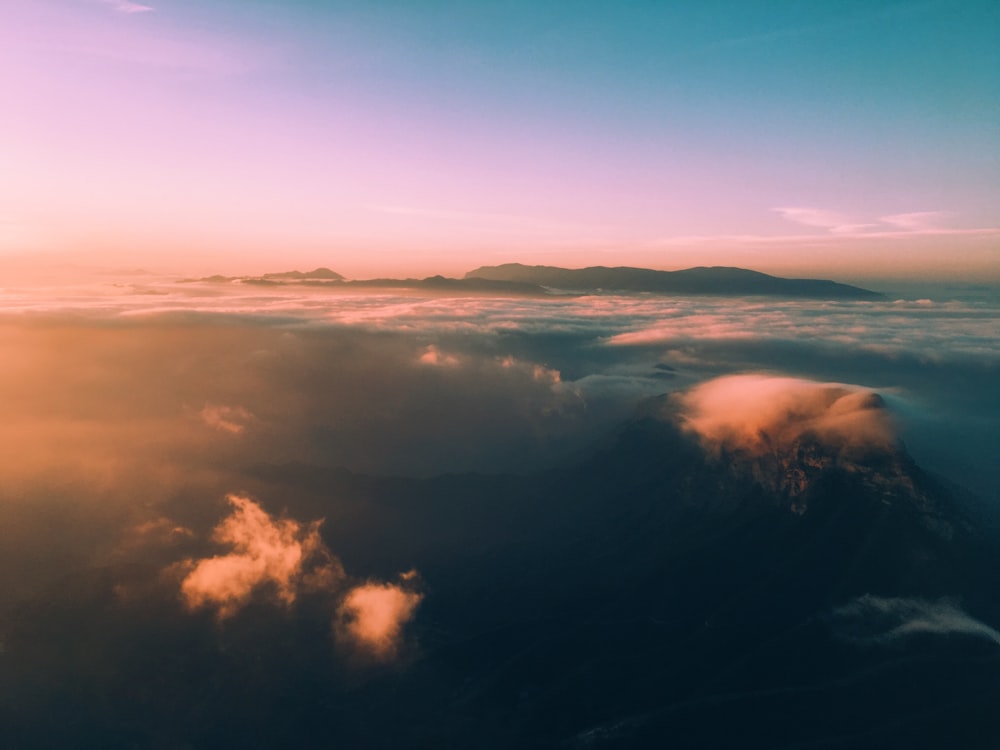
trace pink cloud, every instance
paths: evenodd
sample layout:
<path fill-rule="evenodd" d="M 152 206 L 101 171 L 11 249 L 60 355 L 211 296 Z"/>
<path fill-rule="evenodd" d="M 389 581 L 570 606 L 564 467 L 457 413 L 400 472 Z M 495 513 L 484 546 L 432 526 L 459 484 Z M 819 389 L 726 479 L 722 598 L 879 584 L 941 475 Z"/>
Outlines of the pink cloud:
<path fill-rule="evenodd" d="M 131 14 L 155 11 L 153 7 L 144 5 L 128 0 L 101 0 L 104 4 L 109 6 L 120 12 Z"/>
<path fill-rule="evenodd" d="M 226 554 L 180 563 L 186 574 L 181 583 L 181 597 L 190 609 L 213 608 L 220 621 L 233 616 L 256 594 L 263 592 L 284 606 L 292 606 L 301 593 L 314 592 L 328 597 L 331 608 L 347 578 L 340 562 L 323 543 L 319 534 L 320 520 L 304 525 L 292 519 L 275 519 L 250 498 L 230 494 L 227 499 L 233 511 L 214 528 L 213 540 L 230 548 Z M 419 574 L 412 569 L 399 575 L 397 583 L 370 581 L 353 587 L 340 599 L 333 622 L 333 635 L 352 648 L 382 661 L 392 659 L 399 652 L 404 627 L 412 618 L 424 594 L 418 593 Z"/>
<path fill-rule="evenodd" d="M 181 584 L 181 594 L 189 608 L 214 607 L 222 620 L 234 614 L 248 602 L 254 592 L 268 587 L 279 602 L 291 605 L 301 591 L 319 587 L 326 588 L 336 585 L 344 576 L 340 565 L 323 544 L 318 531 L 321 521 L 303 525 L 291 519 L 274 519 L 250 498 L 230 494 L 227 499 L 234 511 L 214 529 L 213 539 L 220 544 L 229 546 L 232 550 L 226 554 L 189 562 L 191 569 Z"/>
<path fill-rule="evenodd" d="M 784 218 L 790 221 L 807 226 L 823 228 L 835 232 L 845 227 L 867 225 L 858 225 L 849 217 L 843 214 L 825 209 L 809 207 L 778 207 L 773 209 Z"/>
<path fill-rule="evenodd" d="M 936 232 L 947 231 L 947 229 L 940 226 L 940 220 L 948 216 L 947 212 L 937 211 L 925 211 L 896 214 L 880 217 L 880 221 L 904 231 L 919 232 Z"/>
<path fill-rule="evenodd" d="M 433 345 L 428 345 L 419 358 L 420 363 L 427 365 L 438 366 L 455 366 L 459 364 L 459 360 L 455 356 L 442 353 L 439 348 Z"/>
<path fill-rule="evenodd" d="M 247 423 L 255 418 L 246 408 L 207 404 L 198 414 L 206 425 L 215 429 L 235 435 L 241 434 L 246 429 Z"/>
<path fill-rule="evenodd" d="M 741 450 L 756 455 L 789 449 L 802 438 L 813 437 L 832 447 L 862 446 L 887 447 L 896 441 L 892 423 L 880 397 L 873 392 L 855 386 L 762 375 L 738 375 L 719 378 L 700 385 L 680 397 L 684 427 L 699 436 L 706 445 L 716 449 Z"/>
<path fill-rule="evenodd" d="M 380 660 L 390 658 L 398 652 L 401 640 L 403 627 L 412 617 L 423 596 L 398 584 L 369 582 L 351 589 L 347 594 L 338 609 L 337 629 L 339 634 L 355 646 Z M 399 576 L 407 585 L 413 581 L 415 575 L 411 572 Z"/>

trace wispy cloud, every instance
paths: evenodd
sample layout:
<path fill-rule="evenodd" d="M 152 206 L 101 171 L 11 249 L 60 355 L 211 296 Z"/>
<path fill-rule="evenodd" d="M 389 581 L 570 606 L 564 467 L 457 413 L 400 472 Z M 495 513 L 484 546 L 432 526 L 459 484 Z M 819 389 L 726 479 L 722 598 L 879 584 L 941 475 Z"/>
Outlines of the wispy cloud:
<path fill-rule="evenodd" d="M 890 237 L 932 235 L 973 234 L 1000 234 L 1000 228 L 960 228 L 944 226 L 942 221 L 951 215 L 944 211 L 925 211 L 901 213 L 881 216 L 875 219 L 863 219 L 838 212 L 816 207 L 777 207 L 772 210 L 787 220 L 797 224 L 824 229 L 832 235 L 838 237 Z"/>
<path fill-rule="evenodd" d="M 868 227 L 868 224 L 858 224 L 845 214 L 825 209 L 809 207 L 777 207 L 772 210 L 787 220 L 807 226 L 821 228 L 836 232 L 842 232 L 848 229 Z"/>
<path fill-rule="evenodd" d="M 833 622 L 836 631 L 849 640 L 865 643 L 888 644 L 918 635 L 958 635 L 986 639 L 1000 646 L 1000 632 L 987 624 L 970 616 L 955 603 L 946 599 L 931 601 L 914 598 L 890 598 L 871 595 L 865 595 L 834 611 Z"/>
<path fill-rule="evenodd" d="M 921 237 L 1000 237 L 1000 227 L 980 227 L 964 228 L 944 225 L 943 220 L 953 215 L 945 211 L 927 211 L 909 212 L 872 217 L 860 217 L 820 207 L 802 206 L 779 206 L 771 210 L 792 224 L 817 230 L 806 233 L 784 234 L 740 234 L 671 236 L 657 239 L 651 244 L 658 246 L 738 245 L 743 246 L 768 245 L 824 245 L 854 240 L 909 239 Z"/>
<path fill-rule="evenodd" d="M 926 211 L 896 214 L 880 217 L 881 222 L 898 228 L 903 231 L 924 232 L 938 232 L 944 229 L 940 224 L 940 220 L 948 216 L 948 212 L 936 211 Z"/>
<path fill-rule="evenodd" d="M 202 421 L 209 427 L 235 435 L 243 433 L 248 423 L 255 418 L 248 410 L 239 406 L 234 407 L 222 405 L 206 404 L 199 414 Z"/>
<path fill-rule="evenodd" d="M 147 12 L 151 12 L 155 10 L 153 7 L 134 2 L 130 0 L 100 0 L 106 5 L 119 12 L 131 14 Z"/>

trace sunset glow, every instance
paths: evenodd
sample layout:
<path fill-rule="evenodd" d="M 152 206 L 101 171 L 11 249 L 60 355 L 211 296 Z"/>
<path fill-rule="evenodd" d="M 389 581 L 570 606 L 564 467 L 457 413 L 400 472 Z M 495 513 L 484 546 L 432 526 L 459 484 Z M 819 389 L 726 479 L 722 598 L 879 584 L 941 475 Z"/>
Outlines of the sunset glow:
<path fill-rule="evenodd" d="M 276 254 L 292 266 L 330 265 L 348 276 L 459 274 L 483 263 L 514 260 L 562 265 L 635 265 L 669 269 L 700 265 L 735 265 L 791 275 L 825 273 L 854 278 L 927 275 L 998 280 L 1000 231 L 996 102 L 1000 89 L 995 41 L 998 21 L 990 3 L 856 4 L 793 9 L 772 2 L 740 7 L 637 2 L 624 11 L 595 4 L 515 3 L 496 8 L 445 2 L 426 8 L 391 2 L 372 7 L 352 3 L 108 2 L 101 0 L 11 0 L 0 33 L 0 89 L 6 115 L 0 123 L 0 261 L 6 268 L 39 262 L 152 269 L 180 273 L 268 271 Z"/>
<path fill-rule="evenodd" d="M 998 0 L 88 0 L 0 0 L 0 748 L 182 749 L 381 748 L 766 750 L 1000 748 L 1000 596 L 1000 13 Z"/>

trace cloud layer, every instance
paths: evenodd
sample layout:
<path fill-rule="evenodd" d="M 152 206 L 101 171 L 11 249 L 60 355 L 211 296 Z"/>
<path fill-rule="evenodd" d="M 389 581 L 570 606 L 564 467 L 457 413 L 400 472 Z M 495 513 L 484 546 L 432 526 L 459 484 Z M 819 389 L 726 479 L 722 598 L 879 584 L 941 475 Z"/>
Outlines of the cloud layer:
<path fill-rule="evenodd" d="M 637 401 L 736 373 L 768 371 L 821 383 L 862 383 L 878 391 L 891 406 L 903 439 L 919 464 L 993 498 L 1000 483 L 996 414 L 1000 413 L 1000 342 L 996 298 L 973 294 L 866 302 L 603 295 L 552 299 L 457 298 L 388 293 L 344 294 L 313 288 L 276 289 L 181 284 L 134 275 L 122 281 L 58 292 L 7 290 L 0 302 L 0 446 L 0 523 L 9 533 L 0 557 L 0 592 L 32 591 L 56 570 L 121 558 L 124 532 L 165 516 L 203 537 L 217 519 L 206 517 L 195 498 L 222 497 L 237 488 L 261 497 L 271 491 L 252 478 L 257 466 L 298 463 L 370 473 L 430 476 L 450 472 L 525 472 L 567 461 L 632 415 Z M 840 428 L 864 426 L 881 412 L 845 399 Z M 339 498 L 307 512 L 301 518 L 339 517 Z M 178 537 L 162 547 L 158 565 L 172 544 L 197 545 Z"/>

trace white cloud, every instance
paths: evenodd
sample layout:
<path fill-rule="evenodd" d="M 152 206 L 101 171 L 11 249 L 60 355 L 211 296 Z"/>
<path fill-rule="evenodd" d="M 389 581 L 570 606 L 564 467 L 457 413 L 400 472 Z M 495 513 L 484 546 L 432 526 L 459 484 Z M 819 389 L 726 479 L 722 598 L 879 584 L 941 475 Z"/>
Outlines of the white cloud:
<path fill-rule="evenodd" d="M 1000 645 L 1000 632 L 983 622 L 972 617 L 952 601 L 945 599 L 933 601 L 917 598 L 888 598 L 868 594 L 860 597 L 852 602 L 835 610 L 833 614 L 835 629 L 850 640 L 869 643 L 893 643 L 919 634 L 942 635 L 960 635 L 984 639 Z"/>

